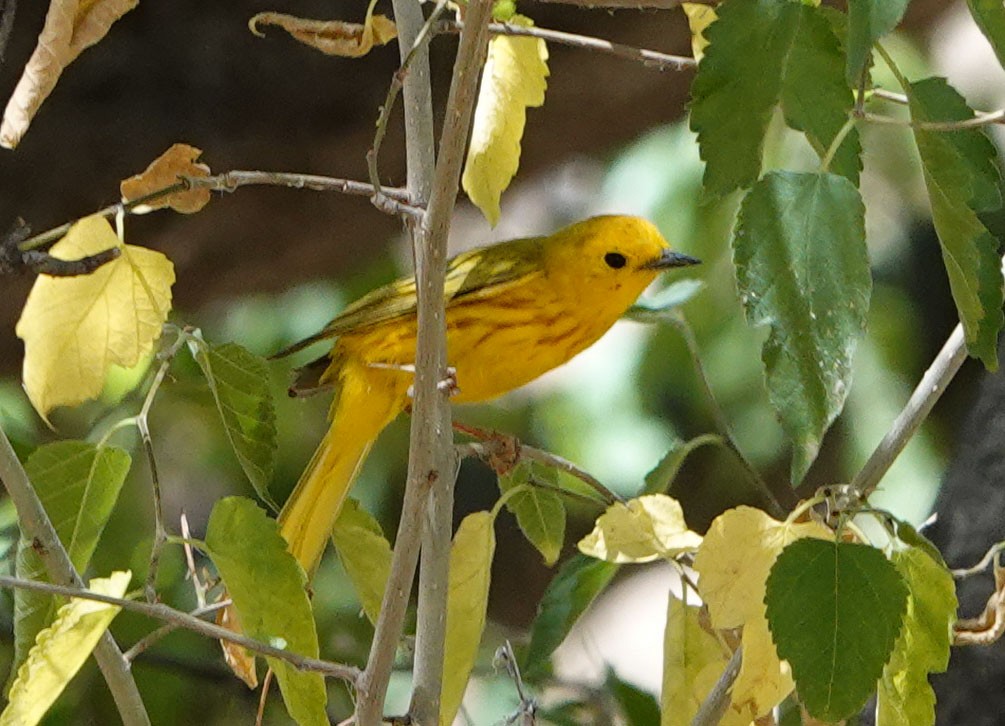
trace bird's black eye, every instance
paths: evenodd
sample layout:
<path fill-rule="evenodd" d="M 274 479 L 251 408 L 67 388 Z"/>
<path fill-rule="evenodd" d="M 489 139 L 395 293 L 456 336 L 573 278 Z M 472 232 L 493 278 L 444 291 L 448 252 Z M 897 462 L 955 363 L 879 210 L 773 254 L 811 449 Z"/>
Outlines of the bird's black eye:
<path fill-rule="evenodd" d="M 610 252 L 604 255 L 604 262 L 610 267 L 614 269 L 619 269 L 624 267 L 627 262 L 626 258 L 623 254 L 615 252 Z"/>

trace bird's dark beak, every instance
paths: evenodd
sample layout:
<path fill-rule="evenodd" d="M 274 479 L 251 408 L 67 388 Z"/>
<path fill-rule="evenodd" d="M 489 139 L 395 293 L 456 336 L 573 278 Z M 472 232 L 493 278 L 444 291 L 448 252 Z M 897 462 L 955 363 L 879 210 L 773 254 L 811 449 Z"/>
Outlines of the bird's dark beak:
<path fill-rule="evenodd" d="M 659 257 L 642 265 L 643 269 L 661 270 L 678 267 L 682 267 L 700 264 L 700 260 L 682 253 L 664 249 Z"/>

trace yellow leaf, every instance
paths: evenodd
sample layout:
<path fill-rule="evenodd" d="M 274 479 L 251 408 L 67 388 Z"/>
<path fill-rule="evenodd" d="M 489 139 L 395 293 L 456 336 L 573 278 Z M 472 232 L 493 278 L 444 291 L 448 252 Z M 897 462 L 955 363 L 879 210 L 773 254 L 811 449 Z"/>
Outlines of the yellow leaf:
<path fill-rule="evenodd" d="M 597 519 L 594 530 L 578 543 L 579 550 L 587 555 L 615 563 L 648 562 L 662 557 L 671 559 L 684 552 L 696 549 L 701 542 L 701 536 L 688 529 L 679 502 L 663 494 L 643 495 L 624 504 L 619 502 L 612 505 Z"/>
<path fill-rule="evenodd" d="M 40 275 L 34 284 L 15 331 L 25 343 L 23 382 L 30 401 L 44 418 L 59 405 L 75 405 L 98 395 L 111 364 L 130 368 L 152 349 L 170 309 L 172 285 L 175 279 L 172 263 L 161 253 L 140 247 L 122 244 L 105 219 L 93 215 L 80 221 L 49 251 L 53 256 L 65 260 L 76 259 L 118 246 L 121 256 L 87 275 L 59 278 Z"/>
<path fill-rule="evenodd" d="M 716 637 L 704 629 L 699 620 L 700 610 L 676 598 L 671 594 L 669 598 L 666 626 L 664 636 L 662 689 L 661 694 L 661 726 L 677 726 L 681 724 L 690 724 L 699 707 L 721 674 L 729 658 Z M 691 599 L 697 601 L 697 597 L 692 594 Z M 690 592 L 685 588 L 685 596 Z"/>
<path fill-rule="evenodd" d="M 181 176 L 196 177 L 206 177 L 210 175 L 210 167 L 196 161 L 203 152 L 199 149 L 183 143 L 175 143 L 165 152 L 151 163 L 144 172 L 124 180 L 120 184 L 120 190 L 123 200 L 128 202 L 172 186 L 178 183 Z M 189 214 L 198 212 L 210 201 L 211 193 L 208 188 L 194 188 L 173 193 L 134 207 L 132 213 L 144 213 L 169 206 L 179 213 Z"/>
<path fill-rule="evenodd" d="M 371 0 L 363 24 L 340 21 L 326 21 L 312 20 L 275 12 L 265 12 L 254 15 L 249 22 L 249 28 L 255 36 L 264 37 L 263 33 L 258 30 L 258 25 L 275 25 L 285 30 L 298 41 L 329 55 L 356 58 L 367 54 L 374 45 L 384 45 L 396 37 L 396 27 L 394 22 L 385 16 L 372 14 L 377 0 Z"/>
<path fill-rule="evenodd" d="M 692 50 L 694 59 L 699 62 L 702 58 L 704 49 L 709 45 L 703 33 L 709 25 L 717 19 L 714 6 L 695 3 L 682 3 L 681 6 L 687 17 L 689 26 L 692 36 Z"/>
<path fill-rule="evenodd" d="M 778 555 L 787 544 L 802 537 L 833 539 L 833 532 L 817 522 L 796 523 L 792 524 L 775 520 L 760 510 L 744 505 L 725 512 L 714 520 L 704 538 L 694 562 L 694 567 L 699 573 L 698 589 L 702 599 L 708 606 L 713 627 L 720 629 L 740 627 L 750 618 L 763 613 L 766 578 Z"/>
<path fill-rule="evenodd" d="M 114 605 L 76 598 L 72 599 L 58 610 L 52 625 L 40 631 L 26 661 L 22 665 L 8 695 L 8 705 L 0 716 L 0 726 L 32 726 L 40 721 L 48 709 L 82 665 L 121 608 Z M 132 574 L 127 571 L 116 571 L 108 578 L 94 578 L 88 587 L 92 592 L 122 598 L 129 584 Z"/>
<path fill-rule="evenodd" d="M 451 551 L 444 651 L 443 683 L 441 689 L 441 704 L 440 725 L 447 726 L 452 723 L 461 703 L 478 650 L 485 624 L 490 581 L 490 573 L 495 544 L 493 525 L 494 517 L 492 512 L 483 511 L 470 514 L 462 521 L 455 535 Z"/>
<path fill-rule="evenodd" d="M 527 108 L 542 106 L 546 88 L 548 50 L 544 41 L 537 38 L 498 35 L 490 41 L 472 128 L 472 134 L 462 179 L 463 188 L 473 202 L 494 227 L 500 214 L 499 199 L 518 169 Z M 533 22 L 524 16 L 514 15 L 509 23 L 524 26 L 532 26 Z"/>
<path fill-rule="evenodd" d="M 748 619 L 743 629 L 742 639 L 743 655 L 740 670 L 731 692 L 730 710 L 738 716 L 737 722 L 746 724 L 766 714 L 786 697 L 794 688 L 790 667 L 787 662 L 780 660 L 770 634 L 765 615 L 765 607 L 762 603 L 757 614 Z"/>
<path fill-rule="evenodd" d="M 51 0 L 44 24 L 35 48 L 6 107 L 0 129 L 0 146 L 11 149 L 19 143 L 41 105 L 54 88 L 64 68 L 85 49 L 101 40 L 115 21 L 138 4 L 138 0 Z"/>

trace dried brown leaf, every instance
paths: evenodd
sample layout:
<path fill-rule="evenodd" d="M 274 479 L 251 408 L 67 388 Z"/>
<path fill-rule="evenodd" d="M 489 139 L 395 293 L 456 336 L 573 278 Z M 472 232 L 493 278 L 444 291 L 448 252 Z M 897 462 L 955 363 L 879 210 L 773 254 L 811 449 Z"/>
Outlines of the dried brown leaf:
<path fill-rule="evenodd" d="M 36 46 L 6 107 L 0 129 L 0 146 L 11 149 L 19 143 L 42 103 L 52 91 L 65 67 L 85 49 L 101 40 L 115 21 L 137 5 L 138 0 L 51 0 L 44 26 Z"/>
<path fill-rule="evenodd" d="M 120 189 L 124 202 L 140 198 L 177 184 L 180 177 L 205 177 L 211 174 L 208 165 L 196 161 L 202 153 L 200 149 L 181 143 L 176 143 L 148 166 L 145 171 L 121 182 Z M 152 200 L 134 208 L 133 213 L 144 213 L 169 206 L 179 213 L 190 214 L 200 211 L 210 200 L 212 194 L 208 188 L 194 188 L 180 191 Z"/>
<path fill-rule="evenodd" d="M 258 684 L 254 655 L 245 648 L 229 641 L 220 640 L 225 661 L 235 675 L 239 678 L 251 689 L 255 689 Z M 216 618 L 217 625 L 239 634 L 243 634 L 235 608 L 231 605 L 218 611 Z M 220 599 L 227 597 L 225 592 Z"/>
<path fill-rule="evenodd" d="M 1005 569 L 996 555 L 994 567 L 995 590 L 990 594 L 983 612 L 978 618 L 958 619 L 954 626 L 954 645 L 989 645 L 998 641 L 1005 633 Z"/>
<path fill-rule="evenodd" d="M 275 12 L 263 12 L 252 17 L 249 22 L 250 31 L 261 38 L 265 35 L 259 30 L 258 25 L 275 25 L 285 30 L 298 41 L 329 55 L 356 58 L 367 54 L 374 45 L 383 45 L 396 38 L 396 27 L 393 21 L 382 15 L 372 15 L 375 2 L 371 2 L 364 23 L 360 24 L 343 21 L 324 21 L 307 19 Z"/>

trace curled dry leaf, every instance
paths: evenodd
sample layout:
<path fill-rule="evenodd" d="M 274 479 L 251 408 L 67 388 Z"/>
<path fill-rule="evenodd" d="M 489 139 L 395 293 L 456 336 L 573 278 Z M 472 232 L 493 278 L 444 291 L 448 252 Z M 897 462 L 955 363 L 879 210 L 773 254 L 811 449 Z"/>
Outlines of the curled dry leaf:
<path fill-rule="evenodd" d="M 54 88 L 63 69 L 85 49 L 101 40 L 115 21 L 138 4 L 138 0 L 51 0 L 44 26 L 36 46 L 6 107 L 0 129 L 0 146 L 11 149 L 18 144 L 42 103 Z"/>
<path fill-rule="evenodd" d="M 396 27 L 393 21 L 382 15 L 374 15 L 373 10 L 377 0 L 373 0 L 370 4 L 363 24 L 340 21 L 324 21 L 307 19 L 275 12 L 263 12 L 252 17 L 249 22 L 250 31 L 261 38 L 265 35 L 259 30 L 258 25 L 275 25 L 285 30 L 297 40 L 328 55 L 355 58 L 365 55 L 376 45 L 383 45 L 396 38 Z"/>
<path fill-rule="evenodd" d="M 177 184 L 180 177 L 205 177 L 210 175 L 210 167 L 196 161 L 202 153 L 200 149 L 181 143 L 176 143 L 148 166 L 144 172 L 122 181 L 120 185 L 120 189 L 124 202 L 137 199 Z M 144 213 L 169 206 L 179 213 L 190 214 L 200 211 L 211 199 L 211 190 L 204 188 L 194 188 L 173 193 L 137 206 L 132 211 L 136 213 Z"/>
<path fill-rule="evenodd" d="M 1005 568 L 996 556 L 994 568 L 995 589 L 988 598 L 984 612 L 978 617 L 958 620 L 954 626 L 954 645 L 989 645 L 998 641 L 1005 633 Z"/>
<path fill-rule="evenodd" d="M 220 640 L 225 661 L 235 675 L 239 678 L 251 689 L 257 688 L 258 680 L 255 665 L 255 656 L 245 648 L 232 642 Z M 233 632 L 243 634 L 235 608 L 231 605 L 218 611 L 216 618 L 216 624 Z M 222 597 L 227 597 L 225 593 Z"/>

